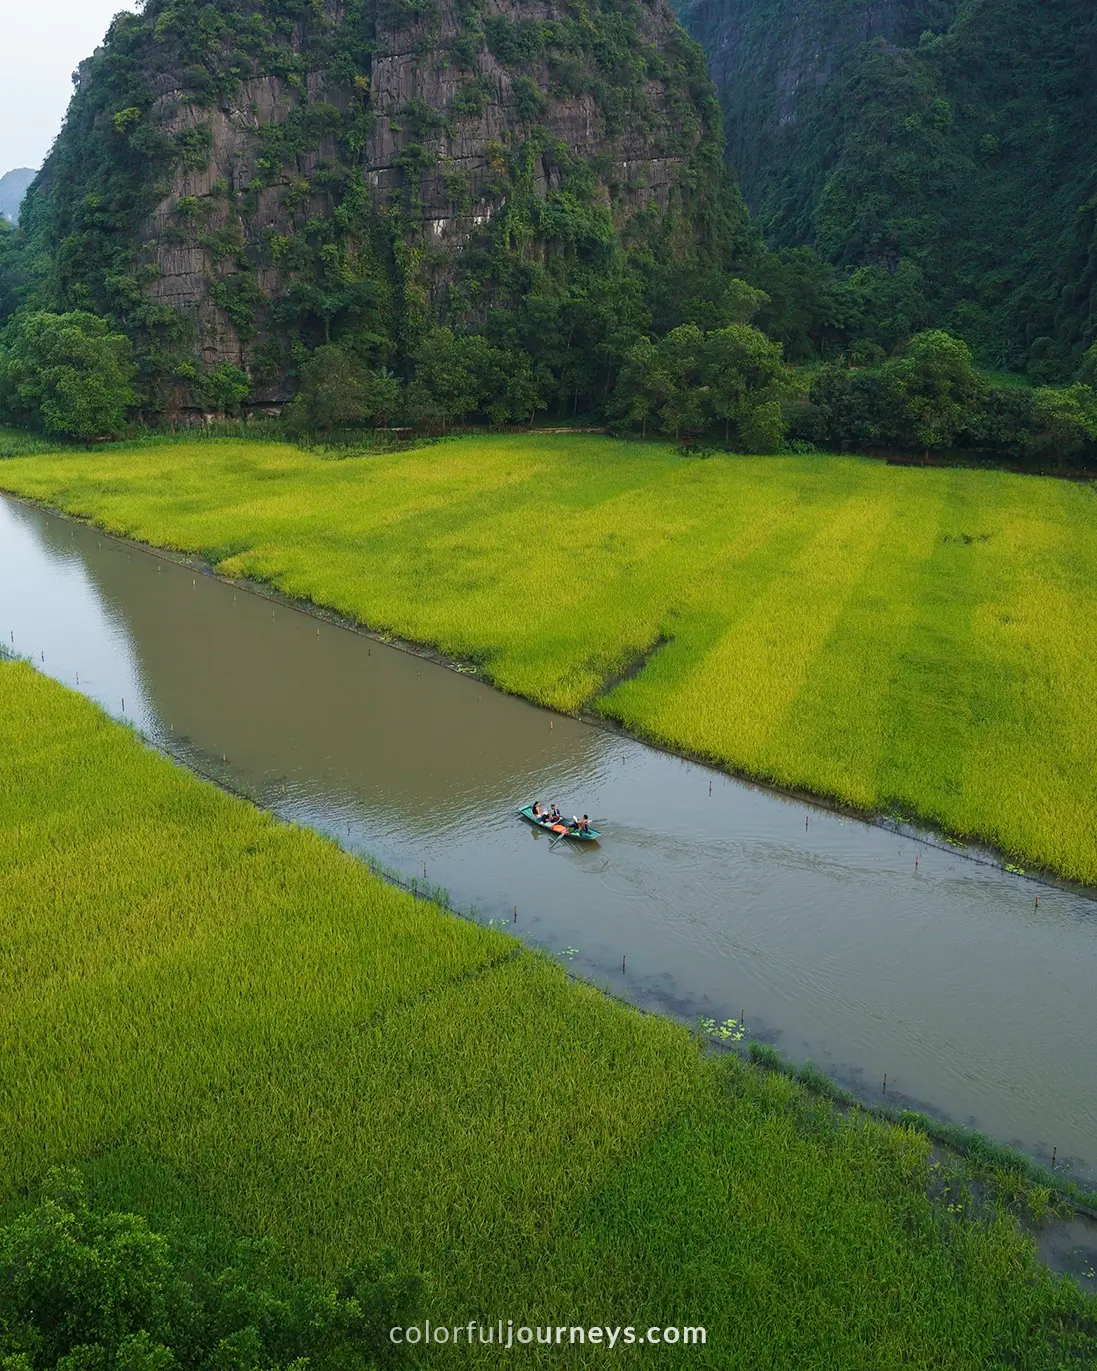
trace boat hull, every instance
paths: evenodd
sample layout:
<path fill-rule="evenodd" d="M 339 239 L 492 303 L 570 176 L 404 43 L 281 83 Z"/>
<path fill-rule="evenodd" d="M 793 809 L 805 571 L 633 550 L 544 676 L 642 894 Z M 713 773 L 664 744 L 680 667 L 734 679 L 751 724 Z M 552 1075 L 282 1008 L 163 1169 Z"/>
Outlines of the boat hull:
<path fill-rule="evenodd" d="M 584 834 L 562 825 L 550 825 L 534 817 L 531 805 L 519 809 L 519 815 L 535 827 L 560 838 L 581 842 L 596 842 L 601 836 L 601 832 L 591 828 Z"/>

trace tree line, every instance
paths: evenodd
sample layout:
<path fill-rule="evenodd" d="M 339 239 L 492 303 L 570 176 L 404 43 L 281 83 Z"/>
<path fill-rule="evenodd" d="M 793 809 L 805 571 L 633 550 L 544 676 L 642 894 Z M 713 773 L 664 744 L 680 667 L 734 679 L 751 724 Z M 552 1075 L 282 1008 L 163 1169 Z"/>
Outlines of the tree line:
<path fill-rule="evenodd" d="M 583 414 L 616 431 L 761 454 L 815 447 L 839 450 L 920 451 L 964 450 L 1060 468 L 1097 461 L 1097 343 L 1090 348 L 1073 385 L 1040 388 L 988 378 L 976 368 L 969 345 L 941 330 L 924 331 L 876 366 L 856 365 L 853 355 L 812 368 L 789 366 L 781 345 L 747 320 L 765 297 L 746 283 L 734 282 L 734 301 L 716 328 L 681 323 L 661 336 L 630 337 L 609 360 L 601 395 Z M 324 344 L 303 356 L 297 370 L 297 395 L 282 413 L 286 429 L 297 435 L 399 425 L 432 434 L 457 424 L 533 425 L 539 415 L 566 417 L 559 372 L 537 349 L 437 326 L 426 332 L 400 372 L 379 363 L 346 341 Z M 126 433 L 142 403 L 138 363 L 130 340 L 99 315 L 78 311 L 60 314 L 40 311 L 16 316 L 0 334 L 0 420 L 61 438 L 87 441 Z M 251 378 L 240 368 L 223 363 L 190 378 L 197 403 L 213 414 L 237 415 L 251 393 Z"/>

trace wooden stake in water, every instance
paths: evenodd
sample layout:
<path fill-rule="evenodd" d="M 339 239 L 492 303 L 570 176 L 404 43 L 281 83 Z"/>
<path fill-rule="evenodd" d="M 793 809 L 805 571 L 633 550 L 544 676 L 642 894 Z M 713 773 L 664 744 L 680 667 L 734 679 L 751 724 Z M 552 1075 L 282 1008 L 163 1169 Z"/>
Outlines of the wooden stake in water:
<path fill-rule="evenodd" d="M 1051 1164 L 1052 1168 L 1054 1168 L 1056 1164 L 1057 1154 L 1057 1147 L 1053 1147 L 1053 1154 Z"/>
<path fill-rule="evenodd" d="M 886 1094 L 887 1084 L 887 1075 L 885 1072 L 883 1080 L 882 1094 Z"/>
<path fill-rule="evenodd" d="M 625 974 L 626 968 L 626 957 L 627 956 L 623 955 L 622 960 L 622 974 Z"/>
<path fill-rule="evenodd" d="M 516 906 L 514 906 L 513 917 L 513 922 L 516 923 L 517 919 L 517 911 Z"/>

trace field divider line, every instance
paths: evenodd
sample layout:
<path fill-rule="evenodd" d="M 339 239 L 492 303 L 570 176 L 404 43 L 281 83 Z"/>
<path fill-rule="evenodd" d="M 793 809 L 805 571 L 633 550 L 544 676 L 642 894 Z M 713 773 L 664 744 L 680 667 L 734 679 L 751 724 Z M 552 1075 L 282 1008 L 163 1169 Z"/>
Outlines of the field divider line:
<path fill-rule="evenodd" d="M 515 940 L 515 946 L 506 949 L 500 954 L 450 977 L 440 980 L 404 999 L 379 1007 L 363 1018 L 352 1021 L 322 1038 L 318 1038 L 310 1044 L 310 1049 L 321 1048 L 346 1032 L 363 1033 L 380 1026 L 383 1032 L 386 1021 L 406 1014 L 428 1003 L 439 995 L 459 986 L 487 978 L 532 952 L 526 945 Z"/>

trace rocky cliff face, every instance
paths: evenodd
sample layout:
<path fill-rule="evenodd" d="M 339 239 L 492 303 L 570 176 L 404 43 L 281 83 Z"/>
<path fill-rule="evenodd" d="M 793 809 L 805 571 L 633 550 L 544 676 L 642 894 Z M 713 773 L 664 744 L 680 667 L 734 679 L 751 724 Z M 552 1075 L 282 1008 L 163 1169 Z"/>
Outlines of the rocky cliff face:
<path fill-rule="evenodd" d="M 276 0 L 256 8 L 226 0 L 200 6 L 189 0 L 153 0 L 141 16 L 119 16 L 103 48 L 85 68 L 65 131 L 38 184 L 37 223 L 58 256 L 56 291 L 62 305 L 89 304 L 147 335 L 168 369 L 190 354 L 207 372 L 225 363 L 251 372 L 262 400 L 285 398 L 286 357 L 295 340 L 313 344 L 349 327 L 378 337 L 378 356 L 405 343 L 430 318 L 474 323 L 521 285 L 521 268 L 536 265 L 551 273 L 639 238 L 681 252 L 729 252 L 747 231 L 746 211 L 720 169 L 719 115 L 699 52 L 663 0 L 534 0 L 516 5 L 509 0 Z"/>

